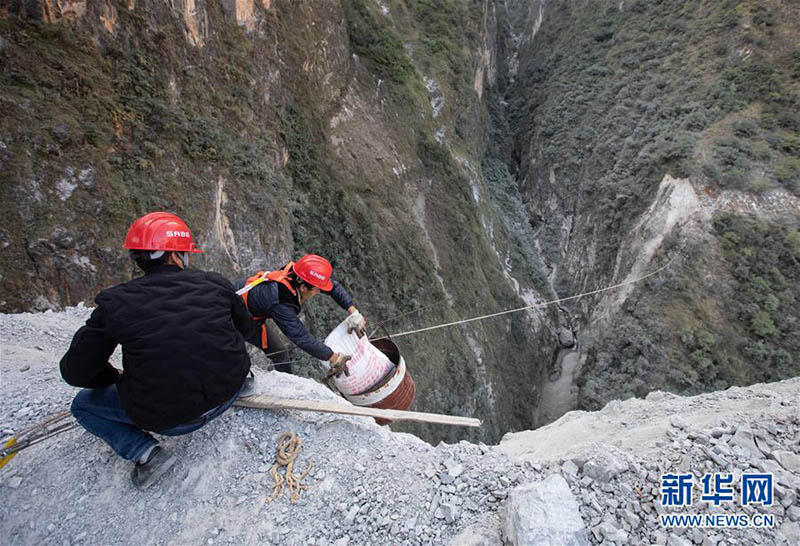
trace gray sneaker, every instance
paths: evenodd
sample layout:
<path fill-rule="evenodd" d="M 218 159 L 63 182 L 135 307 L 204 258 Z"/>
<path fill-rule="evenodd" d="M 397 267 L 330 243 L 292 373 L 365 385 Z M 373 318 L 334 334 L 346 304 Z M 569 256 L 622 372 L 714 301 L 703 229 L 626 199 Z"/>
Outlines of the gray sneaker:
<path fill-rule="evenodd" d="M 155 446 L 148 459 L 145 463 L 136 463 L 131 475 L 132 482 L 136 488 L 143 490 L 147 488 L 160 478 L 176 461 L 176 457 L 169 451 L 158 446 Z"/>
<path fill-rule="evenodd" d="M 251 396 L 257 394 L 256 389 L 256 381 L 254 375 L 251 370 L 248 375 L 245 379 L 243 386 L 240 391 L 237 398 L 239 399 Z"/>

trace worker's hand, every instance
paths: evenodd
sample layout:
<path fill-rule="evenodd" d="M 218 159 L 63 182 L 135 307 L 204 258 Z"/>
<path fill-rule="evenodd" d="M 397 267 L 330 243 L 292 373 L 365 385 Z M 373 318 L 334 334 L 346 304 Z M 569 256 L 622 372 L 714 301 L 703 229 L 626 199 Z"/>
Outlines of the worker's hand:
<path fill-rule="evenodd" d="M 343 373 L 348 377 L 350 374 L 346 363 L 352 358 L 350 355 L 346 355 L 339 353 L 334 353 L 329 360 L 330 364 L 330 369 L 327 375 L 328 378 L 335 377 L 339 377 Z"/>
<path fill-rule="evenodd" d="M 355 330 L 359 336 L 365 335 L 366 331 L 366 320 L 363 316 L 359 311 L 356 310 L 348 316 L 346 320 L 347 328 L 347 333 L 349 334 Z"/>

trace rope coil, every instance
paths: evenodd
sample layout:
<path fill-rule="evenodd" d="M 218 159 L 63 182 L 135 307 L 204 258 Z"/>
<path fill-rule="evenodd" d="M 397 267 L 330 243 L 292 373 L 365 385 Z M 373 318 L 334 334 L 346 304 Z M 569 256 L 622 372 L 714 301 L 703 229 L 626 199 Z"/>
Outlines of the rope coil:
<path fill-rule="evenodd" d="M 284 431 L 278 441 L 276 460 L 268 472 L 274 481 L 272 494 L 265 501 L 269 503 L 279 497 L 287 486 L 290 493 L 290 503 L 295 504 L 299 499 L 300 491 L 308 488 L 308 486 L 300 483 L 308 474 L 313 466 L 310 460 L 305 471 L 298 475 L 293 473 L 293 466 L 302 446 L 302 439 L 292 431 Z M 278 472 L 282 466 L 286 466 L 285 477 Z"/>

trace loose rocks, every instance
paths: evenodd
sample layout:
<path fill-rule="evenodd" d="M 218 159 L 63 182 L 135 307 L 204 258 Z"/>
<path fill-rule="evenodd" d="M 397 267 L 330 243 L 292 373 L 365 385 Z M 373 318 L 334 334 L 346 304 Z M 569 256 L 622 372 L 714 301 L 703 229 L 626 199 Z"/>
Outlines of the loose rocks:
<path fill-rule="evenodd" d="M 505 510 L 504 527 L 505 535 L 514 545 L 558 544 L 580 546 L 588 544 L 583 522 L 580 516 L 577 502 L 565 480 L 560 476 L 554 475 L 540 482 L 520 486 L 510 491 Z"/>
<path fill-rule="evenodd" d="M 131 464 L 117 457 L 100 441 L 78 428 L 25 450 L 0 473 L 0 537 L 14 545 L 156 543 L 231 545 L 266 544 L 345 546 L 367 544 L 493 546 L 503 544 L 662 544 L 716 546 L 751 544 L 787 546 L 800 544 L 800 379 L 687 398 L 663 392 L 610 405 L 602 412 L 575 412 L 535 433 L 546 432 L 545 441 L 530 441 L 519 450 L 528 454 L 545 444 L 556 457 L 509 456 L 502 447 L 462 443 L 433 447 L 409 434 L 396 434 L 368 419 L 301 412 L 239 409 L 229 412 L 190 435 L 163 439 L 179 456 L 179 461 L 144 495 L 129 484 Z M 66 408 L 77 390 L 61 381 L 56 364 L 92 309 L 77 307 L 61 313 L 0 315 L 0 343 L 14 358 L 0 359 L 0 413 L 4 437 Z M 676 510 L 661 505 L 660 476 L 681 471 L 693 475 L 695 499 L 686 512 L 775 515 L 774 529 L 705 529 L 661 528 L 658 516 Z M 740 496 L 742 472 L 769 472 L 775 476 L 775 505 L 768 507 L 715 506 L 699 501 L 702 475 L 717 472 L 735 474 L 735 497 Z M 267 505 L 276 438 L 286 429 L 302 434 L 303 446 L 297 469 L 315 463 L 299 502 L 293 506 L 285 496 Z M 273 372 L 260 372 L 256 383 L 262 393 L 296 398 L 338 400 L 335 394 L 311 380 Z M 608 424 L 599 441 L 580 451 L 568 449 L 567 440 L 594 434 L 599 424 Z M 646 422 L 649 434 L 657 433 L 658 447 L 644 448 L 635 428 Z M 573 428 L 585 416 L 597 417 L 591 426 Z M 655 425 L 647 421 L 652 415 L 663 416 Z M 111 360 L 119 366 L 119 352 Z"/>

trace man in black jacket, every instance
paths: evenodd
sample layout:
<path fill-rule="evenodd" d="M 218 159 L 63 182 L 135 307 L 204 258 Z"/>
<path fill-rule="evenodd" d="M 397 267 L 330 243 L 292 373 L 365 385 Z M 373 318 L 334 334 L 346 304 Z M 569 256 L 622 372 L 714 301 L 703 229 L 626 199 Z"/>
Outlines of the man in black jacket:
<path fill-rule="evenodd" d="M 229 408 L 244 385 L 250 366 L 244 340 L 252 333 L 252 321 L 244 305 L 228 281 L 218 274 L 188 269 L 190 253 L 199 252 L 185 223 L 173 214 L 156 212 L 137 219 L 128 232 L 124 246 L 144 272 L 144 276 L 102 291 L 96 298 L 97 306 L 85 325 L 76 334 L 60 365 L 62 376 L 70 385 L 83 387 L 72 403 L 72 413 L 85 429 L 104 440 L 123 458 L 136 462 L 132 475 L 133 484 L 141 488 L 149 486 L 175 462 L 174 456 L 146 431 L 153 431 L 163 435 L 179 435 L 194 431 Z M 122 347 L 123 372 L 110 365 L 109 358 L 119 343 Z"/>

